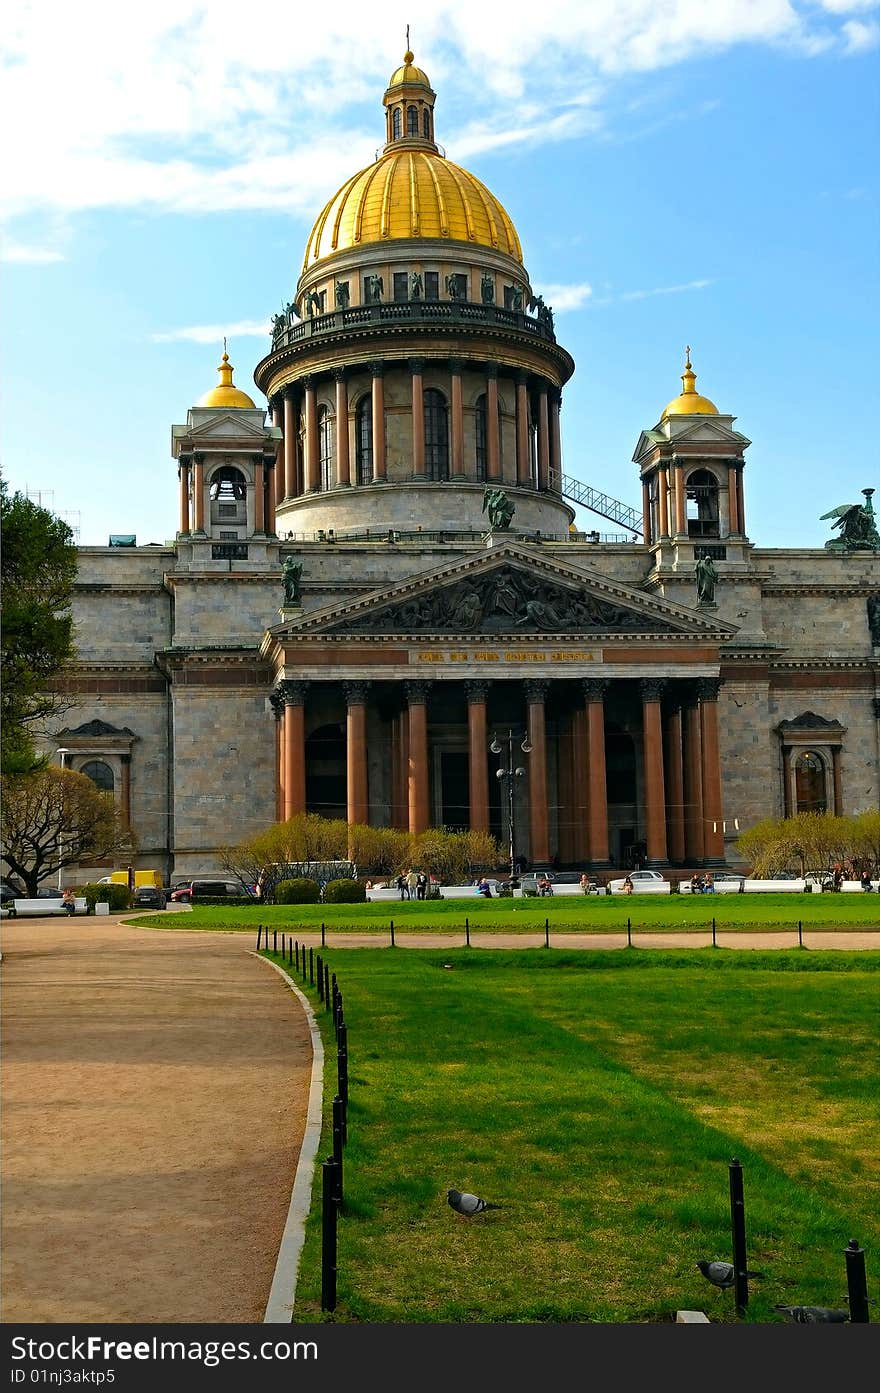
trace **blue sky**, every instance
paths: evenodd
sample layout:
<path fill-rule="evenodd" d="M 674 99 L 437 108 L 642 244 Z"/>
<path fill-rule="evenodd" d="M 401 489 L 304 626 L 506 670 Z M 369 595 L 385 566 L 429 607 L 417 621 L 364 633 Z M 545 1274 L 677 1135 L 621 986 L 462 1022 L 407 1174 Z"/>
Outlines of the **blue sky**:
<path fill-rule="evenodd" d="M 689 342 L 698 385 L 749 439 L 745 498 L 749 535 L 760 546 L 821 546 L 834 533 L 820 515 L 880 484 L 876 458 L 880 105 L 878 0 L 593 0 L 467 4 L 441 0 L 426 15 L 403 6 L 340 3 L 321 11 L 261 1 L 156 0 L 142 12 L 105 0 L 60 7 L 56 0 L 11 1 L 0 42 L 2 120 L 7 139 L 2 186 L 1 446 L 4 477 L 78 525 L 81 543 L 105 545 L 110 533 L 136 533 L 139 544 L 172 539 L 177 523 L 176 467 L 170 455 L 171 427 L 214 381 L 225 332 L 238 384 L 253 393 L 252 370 L 268 349 L 268 318 L 292 297 L 311 220 L 346 177 L 372 160 L 385 137 L 381 95 L 405 48 L 405 30 L 437 93 L 436 131 L 450 158 L 470 169 L 502 200 L 517 226 L 532 284 L 555 309 L 557 334 L 577 363 L 563 399 L 563 459 L 565 472 L 636 507 L 641 500 L 632 449 L 680 388 L 684 346 Z M 611 532 L 613 525 L 579 509 L 579 525 Z"/>

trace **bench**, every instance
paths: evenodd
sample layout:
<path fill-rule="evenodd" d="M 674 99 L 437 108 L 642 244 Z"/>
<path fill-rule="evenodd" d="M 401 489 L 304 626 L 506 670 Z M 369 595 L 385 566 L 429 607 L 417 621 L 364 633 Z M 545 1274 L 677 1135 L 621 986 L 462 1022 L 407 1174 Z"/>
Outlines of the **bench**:
<path fill-rule="evenodd" d="M 33 915 L 47 916 L 56 915 L 62 915 L 67 916 L 68 912 L 63 908 L 62 896 L 52 897 L 47 897 L 37 898 L 15 898 L 7 909 L 7 913 L 11 913 L 10 917 Z M 88 914 L 88 903 L 86 897 L 74 897 L 74 914 Z"/>

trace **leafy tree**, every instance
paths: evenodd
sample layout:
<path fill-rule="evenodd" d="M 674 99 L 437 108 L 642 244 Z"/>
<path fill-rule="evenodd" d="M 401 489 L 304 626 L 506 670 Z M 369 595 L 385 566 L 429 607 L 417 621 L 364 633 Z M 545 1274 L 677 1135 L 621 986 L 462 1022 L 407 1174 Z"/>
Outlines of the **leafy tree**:
<path fill-rule="evenodd" d="M 24 885 L 29 896 L 34 896 L 40 883 L 57 874 L 60 868 L 91 862 L 119 852 L 130 853 L 133 849 L 132 834 L 115 806 L 112 794 L 100 790 L 84 775 L 46 765 L 32 772 L 6 775 L 0 820 L 3 848 L 2 857 L 16 881 Z"/>
<path fill-rule="evenodd" d="M 17 492 L 9 495 L 6 481 L 0 478 L 0 521 L 2 525 L 2 632 L 1 643 L 3 682 L 0 698 L 0 763 L 3 773 L 21 773 L 42 764 L 34 748 L 34 727 L 71 704 L 51 689 L 51 680 L 73 653 L 73 627 L 69 608 L 77 565 L 71 530 L 65 522 Z"/>

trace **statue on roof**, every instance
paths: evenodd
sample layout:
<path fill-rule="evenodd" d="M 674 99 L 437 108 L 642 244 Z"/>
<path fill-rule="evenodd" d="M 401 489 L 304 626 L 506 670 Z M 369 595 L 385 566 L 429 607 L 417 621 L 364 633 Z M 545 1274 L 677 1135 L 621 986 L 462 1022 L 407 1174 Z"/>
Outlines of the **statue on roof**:
<path fill-rule="evenodd" d="M 302 562 L 291 556 L 284 559 L 282 570 L 284 591 L 283 604 L 284 608 L 299 606 L 301 602 L 300 584 L 303 567 Z"/>
<path fill-rule="evenodd" d="M 865 504 L 849 504 L 841 505 L 820 516 L 820 520 L 835 519 L 833 526 L 840 528 L 840 536 L 825 542 L 826 549 L 845 552 L 856 550 L 880 551 L 880 535 L 877 530 L 876 521 L 871 499 L 874 489 L 862 489 L 865 500 Z"/>
<path fill-rule="evenodd" d="M 494 304 L 495 300 L 495 286 L 494 277 L 488 272 L 484 272 L 481 278 L 481 300 L 483 304 L 488 305 Z"/>
<path fill-rule="evenodd" d="M 704 556 L 696 561 L 694 571 L 697 590 L 698 605 L 714 605 L 715 586 L 718 578 L 717 568 L 709 556 Z"/>
<path fill-rule="evenodd" d="M 487 512 L 491 531 L 508 529 L 515 511 L 515 505 L 506 495 L 501 488 L 491 488 L 487 486 L 484 491 L 482 511 Z"/>

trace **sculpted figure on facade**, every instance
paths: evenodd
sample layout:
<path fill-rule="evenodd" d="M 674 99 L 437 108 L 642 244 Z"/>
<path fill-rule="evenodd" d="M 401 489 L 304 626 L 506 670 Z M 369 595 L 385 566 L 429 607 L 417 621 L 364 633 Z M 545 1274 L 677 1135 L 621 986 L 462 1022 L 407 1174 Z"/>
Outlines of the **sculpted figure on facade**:
<path fill-rule="evenodd" d="M 494 304 L 495 300 L 495 290 L 494 279 L 490 273 L 486 272 L 482 274 L 481 283 L 481 300 L 483 304 L 488 305 Z"/>
<path fill-rule="evenodd" d="M 367 297 L 369 302 L 373 303 L 377 303 L 381 302 L 384 288 L 384 283 L 382 275 L 372 274 L 367 277 Z"/>
<path fill-rule="evenodd" d="M 284 561 L 282 569 L 283 578 L 284 596 L 283 602 L 285 607 L 299 605 L 301 600 L 300 585 L 303 567 L 301 562 L 292 557 L 288 556 Z"/>
<path fill-rule="evenodd" d="M 877 530 L 875 516 L 871 500 L 874 489 L 863 489 L 865 503 L 840 505 L 821 516 L 820 520 L 835 519 L 833 526 L 840 528 L 840 536 L 825 542 L 826 549 L 839 551 L 868 550 L 880 551 L 880 535 Z"/>
<path fill-rule="evenodd" d="M 501 488 L 487 486 L 484 491 L 482 511 L 487 513 L 491 530 L 506 530 L 509 526 L 515 511 L 515 505 L 506 495 Z"/>
<path fill-rule="evenodd" d="M 718 571 L 710 557 L 705 556 L 695 562 L 695 577 L 698 603 L 709 605 L 714 603 L 715 586 L 718 578 Z"/>
<path fill-rule="evenodd" d="M 348 308 L 350 303 L 350 290 L 348 281 L 343 282 L 335 281 L 335 303 L 337 308 L 342 309 Z"/>
<path fill-rule="evenodd" d="M 414 300 L 421 300 L 423 292 L 423 282 L 422 275 L 417 272 L 412 272 L 410 280 L 410 298 Z"/>

